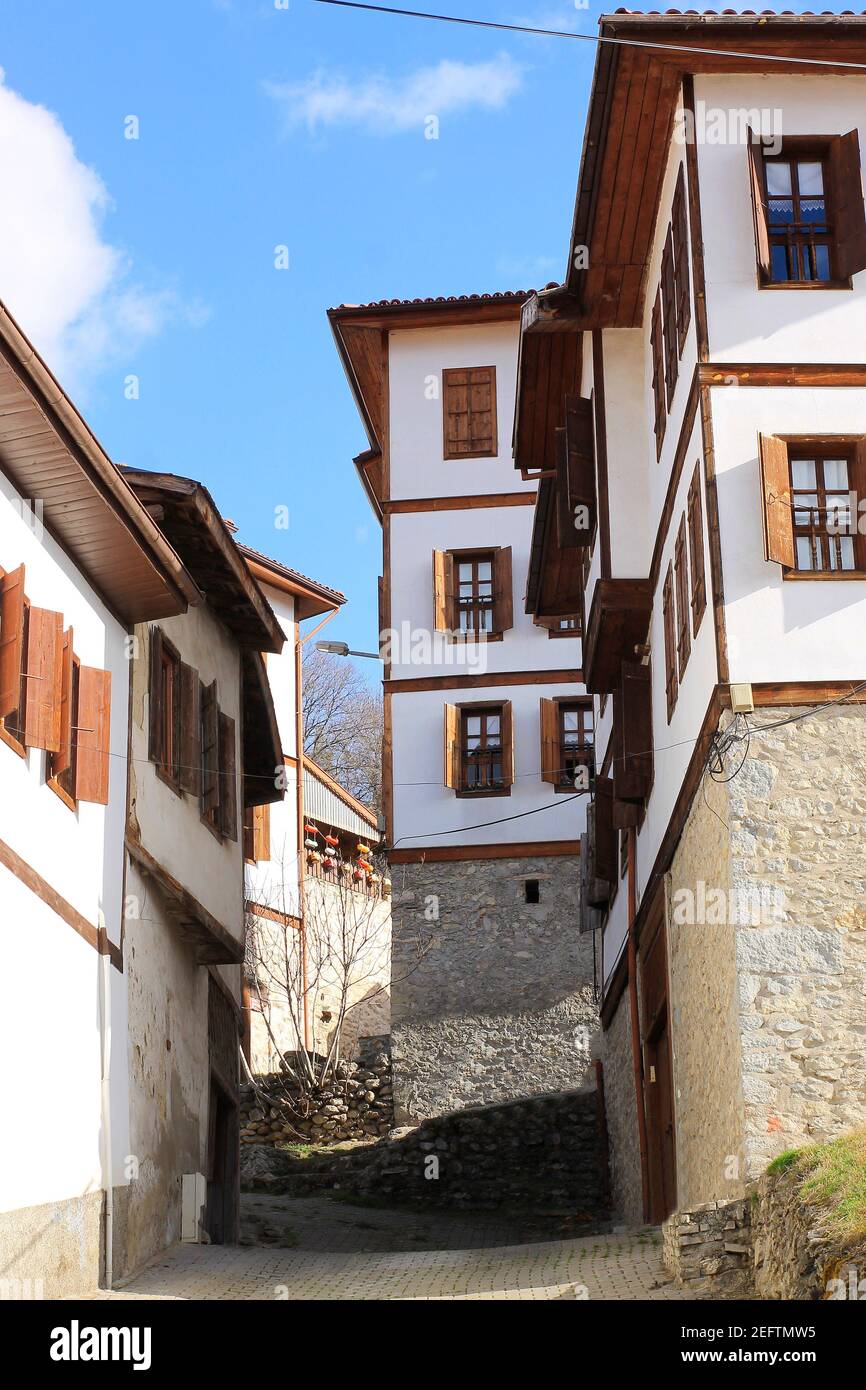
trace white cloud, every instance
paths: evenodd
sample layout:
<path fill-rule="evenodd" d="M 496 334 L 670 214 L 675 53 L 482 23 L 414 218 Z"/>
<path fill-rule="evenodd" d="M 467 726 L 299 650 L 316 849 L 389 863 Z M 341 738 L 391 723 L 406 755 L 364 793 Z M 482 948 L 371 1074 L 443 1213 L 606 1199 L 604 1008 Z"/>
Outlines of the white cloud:
<path fill-rule="evenodd" d="M 7 88 L 0 68 L 0 185 L 4 207 L 0 223 L 0 296 L 65 386 L 78 390 L 97 372 L 130 356 L 143 341 L 158 334 L 170 320 L 201 321 L 204 310 L 186 305 L 176 291 L 167 287 L 152 288 L 133 281 L 129 256 L 103 238 L 102 224 L 112 202 L 100 177 L 78 159 L 72 142 L 56 115 Z"/>
<path fill-rule="evenodd" d="M 265 82 L 265 90 L 280 106 L 287 131 L 304 123 L 310 130 L 341 124 L 361 125 L 379 135 L 421 128 L 428 116 L 444 117 L 472 109 L 501 110 L 522 84 L 522 68 L 503 52 L 492 59 L 474 64 L 445 60 L 400 78 L 372 74 L 354 81 L 321 69 L 303 81 L 284 83 Z"/>

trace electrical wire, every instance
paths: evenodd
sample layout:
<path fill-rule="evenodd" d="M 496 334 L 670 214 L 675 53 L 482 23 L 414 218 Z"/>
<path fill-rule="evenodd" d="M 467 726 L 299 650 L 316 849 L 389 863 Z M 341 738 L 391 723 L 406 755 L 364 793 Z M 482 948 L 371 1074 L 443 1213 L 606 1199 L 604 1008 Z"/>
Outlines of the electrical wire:
<path fill-rule="evenodd" d="M 399 837 L 389 848 L 394 849 L 404 840 L 421 838 L 428 839 L 467 832 L 512 821 L 549 810 L 589 795 L 589 791 L 582 791 L 564 798 L 560 798 L 558 802 L 550 803 L 508 816 L 467 826 L 463 826 L 436 832 L 418 832 L 418 834 Z"/>
<path fill-rule="evenodd" d="M 476 19 L 468 17 L 434 13 L 368 3 L 364 0 L 316 0 L 317 3 L 403 17 L 409 17 L 493 30 L 572 40 L 612 46 L 753 60 L 762 63 L 778 63 L 846 69 L 858 71 L 866 70 L 866 64 L 841 60 L 790 56 L 754 51 L 716 48 L 591 34 Z"/>

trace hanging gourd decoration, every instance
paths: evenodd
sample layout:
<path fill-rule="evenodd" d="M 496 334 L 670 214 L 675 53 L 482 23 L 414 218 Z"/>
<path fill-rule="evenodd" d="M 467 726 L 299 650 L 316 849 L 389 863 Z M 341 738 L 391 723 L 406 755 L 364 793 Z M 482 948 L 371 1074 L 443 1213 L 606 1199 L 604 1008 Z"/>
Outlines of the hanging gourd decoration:
<path fill-rule="evenodd" d="M 359 855 L 368 856 L 371 852 L 370 846 L 365 843 L 359 841 L 357 845 L 357 852 Z"/>
<path fill-rule="evenodd" d="M 357 867 L 367 873 L 373 873 L 373 865 L 364 859 L 358 859 Z"/>
<path fill-rule="evenodd" d="M 386 897 L 390 896 L 392 885 L 391 878 L 385 877 L 382 882 L 382 887 L 383 895 Z"/>
<path fill-rule="evenodd" d="M 364 876 L 364 871 L 360 867 L 356 866 L 353 871 L 353 879 L 357 881 L 362 879 Z"/>
<path fill-rule="evenodd" d="M 321 863 L 323 858 L 322 854 L 314 849 L 312 850 L 308 850 L 307 857 L 308 863 Z"/>
<path fill-rule="evenodd" d="M 305 841 L 305 847 L 310 850 L 315 850 L 318 848 L 316 839 L 308 835 Z"/>
<path fill-rule="evenodd" d="M 339 846 L 339 841 L 338 837 L 332 834 L 327 834 L 324 838 L 327 845 L 331 848 L 335 848 Z"/>
<path fill-rule="evenodd" d="M 329 854 L 325 854 L 322 859 L 323 867 L 329 870 L 336 867 L 336 860 Z"/>
<path fill-rule="evenodd" d="M 305 823 L 304 828 L 305 834 L 317 838 L 320 832 L 317 826 L 312 823 Z"/>

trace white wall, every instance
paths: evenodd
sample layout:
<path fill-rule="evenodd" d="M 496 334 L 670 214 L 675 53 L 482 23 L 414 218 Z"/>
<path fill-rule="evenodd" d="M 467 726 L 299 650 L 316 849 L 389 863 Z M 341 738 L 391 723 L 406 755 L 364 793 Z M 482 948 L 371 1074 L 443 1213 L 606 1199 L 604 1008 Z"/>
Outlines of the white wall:
<path fill-rule="evenodd" d="M 758 433 L 809 434 L 866 434 L 866 389 L 742 388 L 729 387 L 711 391 L 730 675 L 732 681 L 778 681 L 863 679 L 866 638 L 866 580 L 783 580 L 780 565 L 764 560 Z"/>
<path fill-rule="evenodd" d="M 47 1144 L 42 1125 L 17 1125 L 14 1144 L 5 1145 L 0 1176 L 0 1209 L 12 1210 L 75 1196 L 101 1187 L 100 1112 L 99 974 L 103 967 L 99 954 L 9 871 L 0 866 L 0 974 L 7 984 L 5 1005 L 0 1014 L 0 1045 L 5 1062 L 7 1094 L 20 1087 L 22 1058 L 27 1075 L 45 1077 L 63 1069 L 63 1085 L 54 1088 L 52 1122 L 63 1143 Z M 125 812 L 127 711 L 129 666 L 124 649 L 125 631 L 52 537 L 32 531 L 12 484 L 0 473 L 0 564 L 7 572 L 25 564 L 25 591 L 32 605 L 63 613 L 64 627 L 73 625 L 75 650 L 84 664 L 109 670 L 112 674 L 109 805 L 82 802 L 72 812 L 45 783 L 45 752 L 30 749 L 26 760 L 0 742 L 0 837 L 94 928 L 104 925 L 111 940 L 120 943 Z M 125 1065 L 112 1071 L 111 1091 L 115 1174 L 128 1147 Z M 126 977 L 111 969 L 113 1035 L 124 1056 L 126 1027 Z"/>
<path fill-rule="evenodd" d="M 391 498 L 396 499 L 507 491 L 534 490 L 534 483 L 524 483 L 512 464 L 511 443 L 515 397 L 519 321 L 505 323 L 435 329 L 395 330 L 389 334 L 390 446 Z M 443 459 L 443 409 L 441 395 L 442 369 L 492 365 L 496 367 L 498 450 L 496 458 Z M 438 384 L 436 398 L 428 399 L 428 383 L 432 377 Z"/>
<path fill-rule="evenodd" d="M 713 360 L 733 362 L 862 362 L 866 274 L 855 275 L 853 290 L 759 290 L 746 146 L 742 144 L 697 144 L 702 217 L 710 355 Z M 695 96 L 709 107 L 735 112 L 757 108 L 782 112 L 782 135 L 841 134 L 858 127 L 862 159 L 866 153 L 866 75 L 846 75 L 839 71 L 831 76 L 754 75 L 746 76 L 697 76 Z"/>
<path fill-rule="evenodd" d="M 583 686 L 543 685 L 399 693 L 392 696 L 395 848 L 411 848 L 422 845 L 498 844 L 516 842 L 578 839 L 585 826 L 585 797 L 574 800 L 540 779 L 540 698 L 583 693 Z M 515 781 L 510 796 L 460 797 L 444 785 L 444 704 L 481 700 L 493 702 L 502 699 L 512 701 L 515 757 Z M 470 827 L 542 807 L 550 808 L 531 815 L 473 831 Z"/>

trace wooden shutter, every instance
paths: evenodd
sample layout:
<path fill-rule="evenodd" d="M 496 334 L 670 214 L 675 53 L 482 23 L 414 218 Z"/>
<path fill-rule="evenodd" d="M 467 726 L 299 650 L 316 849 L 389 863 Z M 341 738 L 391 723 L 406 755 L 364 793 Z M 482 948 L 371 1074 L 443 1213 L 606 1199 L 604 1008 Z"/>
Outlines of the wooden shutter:
<path fill-rule="evenodd" d="M 63 635 L 61 665 L 60 738 L 59 747 L 51 761 L 51 776 L 58 777 L 68 771 L 72 764 L 73 732 L 73 692 L 75 676 L 75 667 L 73 645 L 73 630 L 70 626 Z"/>
<path fill-rule="evenodd" d="M 688 521 L 691 568 L 691 604 L 693 632 L 697 634 L 706 603 L 706 592 L 700 466 L 698 461 L 688 490 Z"/>
<path fill-rule="evenodd" d="M 444 783 L 446 787 L 456 790 L 460 789 L 462 781 L 460 727 L 460 712 L 455 705 L 447 704 L 444 707 Z"/>
<path fill-rule="evenodd" d="M 835 274 L 837 278 L 846 279 L 866 268 L 866 215 L 864 203 L 858 130 L 854 129 L 831 141 L 829 155 L 831 194 L 831 214 L 835 235 Z"/>
<path fill-rule="evenodd" d="M 508 546 L 497 549 L 493 554 L 493 597 L 494 601 L 493 620 L 493 632 L 502 633 L 512 628 L 513 622 L 512 548 Z"/>
<path fill-rule="evenodd" d="M 109 797 L 111 672 L 81 665 L 79 669 L 78 721 L 75 790 L 75 799 L 106 805 Z"/>
<path fill-rule="evenodd" d="M 491 456 L 497 452 L 497 440 L 495 366 L 458 369 L 444 369 L 443 377 L 444 458 Z"/>
<path fill-rule="evenodd" d="M 381 654 L 384 641 L 384 634 L 386 626 L 385 619 L 385 599 L 384 576 L 379 576 L 377 580 L 378 618 L 379 640 L 377 649 Z"/>
<path fill-rule="evenodd" d="M 596 524 L 596 491 L 594 437 L 594 414 L 592 401 L 578 396 L 568 396 L 565 403 L 566 421 L 564 431 L 556 430 L 557 512 L 558 541 L 561 548 L 572 548 L 590 545 Z M 579 524 L 584 515 L 585 508 L 585 524 Z"/>
<path fill-rule="evenodd" d="M 270 804 L 264 804 L 253 808 L 253 854 L 256 861 L 270 861 Z"/>
<path fill-rule="evenodd" d="M 678 686 L 676 650 L 673 575 L 672 566 L 669 564 L 663 588 L 663 616 L 667 720 L 669 724 L 677 700 Z"/>
<path fill-rule="evenodd" d="M 678 351 L 682 354 L 690 321 L 691 308 L 690 297 L 689 249 L 688 227 L 686 209 L 684 165 L 680 164 L 674 196 L 672 217 L 674 248 L 674 268 L 676 291 L 676 304 Z"/>
<path fill-rule="evenodd" d="M 617 837 L 613 822 L 613 782 L 610 777 L 596 779 L 594 799 L 596 846 L 596 869 L 598 876 L 609 883 L 611 892 L 617 876 Z"/>
<path fill-rule="evenodd" d="M 678 374 L 678 338 L 676 316 L 676 294 L 674 272 L 674 256 L 672 230 L 669 226 L 662 257 L 661 282 L 665 363 L 665 374 L 667 405 L 671 406 Z"/>
<path fill-rule="evenodd" d="M 637 662 L 622 662 L 620 691 L 622 717 L 620 723 L 621 743 L 619 760 L 615 760 L 614 780 L 616 797 L 620 800 L 642 802 L 648 794 L 651 786 L 653 760 L 652 745 L 651 692 L 651 676 L 650 667 Z"/>
<path fill-rule="evenodd" d="M 29 613 L 26 658 L 24 729 L 24 743 L 26 747 L 40 748 L 55 752 L 60 748 L 63 628 L 62 614 L 31 606 Z"/>
<path fill-rule="evenodd" d="M 179 784 L 181 789 L 199 797 L 201 785 L 201 739 L 200 682 L 198 673 L 192 666 L 182 662 L 180 666 L 180 685 Z"/>
<path fill-rule="evenodd" d="M 682 515 L 675 543 L 675 557 L 674 561 L 677 611 L 677 647 L 680 682 L 683 677 L 690 653 L 690 620 L 688 558 L 685 515 Z"/>
<path fill-rule="evenodd" d="M 771 261 L 769 231 L 769 214 L 765 186 L 765 180 L 763 146 L 752 130 L 747 128 L 747 154 L 752 205 L 757 267 L 761 278 L 768 279 L 771 273 Z"/>
<path fill-rule="evenodd" d="M 783 567 L 793 568 L 795 564 L 795 555 L 788 452 L 786 443 L 776 436 L 760 434 L 759 440 L 765 551 L 766 559 L 780 563 Z"/>
<path fill-rule="evenodd" d="M 201 723 L 201 788 L 200 793 L 201 811 L 206 814 L 219 806 L 219 726 L 216 681 L 207 686 L 201 686 L 200 695 Z"/>
<path fill-rule="evenodd" d="M 162 670 L 162 630 L 158 627 L 152 627 L 150 631 L 149 692 L 149 759 L 161 766 L 164 760 L 163 738 L 164 724 Z"/>
<path fill-rule="evenodd" d="M 230 840 L 236 841 L 238 837 L 237 812 L 238 803 L 237 790 L 235 732 L 235 720 L 219 710 L 218 717 L 220 787 L 219 796 L 219 827 L 222 834 Z"/>
<path fill-rule="evenodd" d="M 438 631 L 451 631 L 456 628 L 454 594 L 454 556 L 450 552 L 433 550 L 433 559 L 434 628 Z"/>
<path fill-rule="evenodd" d="M 502 750 L 503 772 L 503 785 L 510 786 L 515 782 L 515 756 L 512 702 L 504 701 L 501 707 L 501 716 L 500 723 Z"/>
<path fill-rule="evenodd" d="M 654 400 L 654 429 L 657 457 L 660 456 L 666 421 L 666 413 L 664 375 L 664 357 L 662 337 L 662 323 L 661 294 L 659 290 L 653 307 L 651 325 L 652 385 Z"/>
<path fill-rule="evenodd" d="M 25 572 L 23 565 L 4 575 L 0 587 L 0 717 L 4 717 L 19 709 L 24 657 L 25 605 L 24 590 Z"/>
<path fill-rule="evenodd" d="M 559 784 L 560 776 L 559 722 L 557 701 L 543 696 L 540 700 L 541 772 L 541 780 L 554 785 Z"/>

